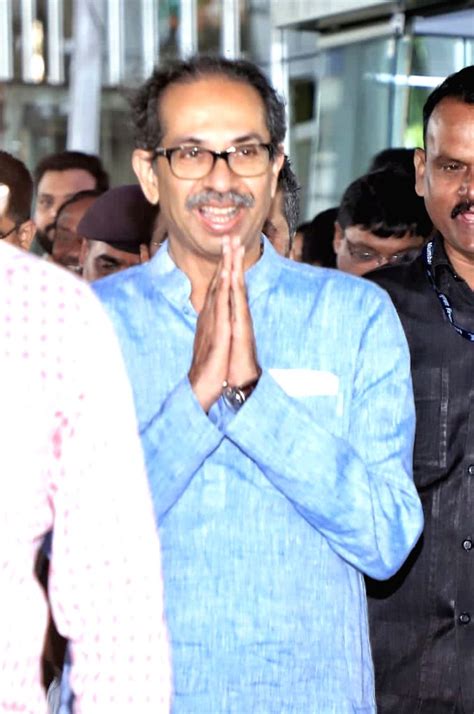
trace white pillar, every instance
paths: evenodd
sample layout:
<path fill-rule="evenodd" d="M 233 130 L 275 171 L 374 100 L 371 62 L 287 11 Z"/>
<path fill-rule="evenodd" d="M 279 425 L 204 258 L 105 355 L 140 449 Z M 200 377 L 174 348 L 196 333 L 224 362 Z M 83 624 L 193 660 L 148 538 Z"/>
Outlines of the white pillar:
<path fill-rule="evenodd" d="M 156 0 L 141 0 L 142 14 L 142 53 L 143 69 L 142 74 L 144 78 L 148 78 L 159 60 L 159 38 L 158 15 L 159 9 Z"/>
<path fill-rule="evenodd" d="M 239 58 L 240 52 L 240 27 L 239 0 L 221 0 L 222 15 L 221 30 L 221 54 L 228 59 L 235 59 Z"/>
<path fill-rule="evenodd" d="M 180 0 L 180 16 L 178 32 L 179 53 L 180 57 L 184 59 L 196 53 L 198 49 L 197 32 L 197 0 Z"/>
<path fill-rule="evenodd" d="M 74 0 L 73 33 L 73 47 L 70 84 L 68 125 L 67 138 L 67 150 L 77 150 L 97 154 L 99 150 L 100 128 L 100 117 L 102 74 L 102 59 L 104 16 L 102 0 L 90 0 L 86 3 L 82 0 Z"/>
<path fill-rule="evenodd" d="M 35 76 L 33 62 L 33 23 L 36 18 L 36 4 L 35 0 L 21 0 L 21 54 L 22 78 L 24 82 L 34 82 Z"/>
<path fill-rule="evenodd" d="M 0 80 L 9 80 L 13 78 L 13 41 L 12 18 L 12 13 L 11 0 L 0 0 Z"/>
<path fill-rule="evenodd" d="M 47 25 L 48 29 L 46 34 L 47 38 L 48 54 L 48 84 L 62 84 L 64 81 L 64 48 L 63 25 L 63 0 L 47 0 Z"/>
<path fill-rule="evenodd" d="M 286 99 L 286 114 L 287 126 L 290 127 L 289 85 L 289 79 L 288 64 L 286 60 L 287 54 L 285 31 L 277 28 L 272 28 L 271 35 L 271 57 L 270 78 L 273 86 L 280 96 Z M 289 154 L 289 132 L 287 129 L 284 145 L 285 153 Z"/>
<path fill-rule="evenodd" d="M 107 29 L 106 33 L 107 37 L 108 68 L 107 77 L 107 84 L 111 86 L 115 86 L 119 85 L 123 77 L 124 57 L 124 42 L 123 31 L 124 13 L 123 0 L 107 0 Z"/>

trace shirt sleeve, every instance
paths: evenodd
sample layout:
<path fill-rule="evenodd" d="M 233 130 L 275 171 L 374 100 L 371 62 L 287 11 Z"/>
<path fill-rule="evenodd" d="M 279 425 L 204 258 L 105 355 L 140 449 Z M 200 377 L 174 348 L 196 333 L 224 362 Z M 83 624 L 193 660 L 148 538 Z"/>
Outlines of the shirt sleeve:
<path fill-rule="evenodd" d="M 194 394 L 187 375 L 168 396 L 156 416 L 147 424 L 142 427 L 141 434 L 156 515 L 159 523 L 167 511 L 177 502 L 204 461 L 219 445 L 224 437 L 223 433 L 206 415 Z"/>
<path fill-rule="evenodd" d="M 70 640 L 72 659 L 71 687 L 75 695 L 75 714 L 103 714 L 126 710 L 146 714 L 169 713 L 171 681 L 168 641 L 163 616 L 163 597 L 160 548 L 134 412 L 132 395 L 112 328 L 95 299 L 88 311 L 86 328 L 77 325 L 76 354 L 68 354 L 71 380 L 75 387 L 68 401 L 75 407 L 57 412 L 52 441 L 56 466 L 50 486 L 55 515 L 50 576 L 50 597 L 53 615 L 59 631 Z"/>
<path fill-rule="evenodd" d="M 379 579 L 389 578 L 401 566 L 420 535 L 423 523 L 422 509 L 412 478 L 412 456 L 415 420 L 408 347 L 394 308 L 384 295 L 371 311 L 361 338 L 350 405 L 349 433 L 345 439 L 332 434 L 300 403 L 285 393 L 268 372 L 264 372 L 254 392 L 226 429 L 226 435 L 259 466 L 271 483 L 290 500 L 301 515 L 326 538 L 332 549 L 362 572 Z"/>

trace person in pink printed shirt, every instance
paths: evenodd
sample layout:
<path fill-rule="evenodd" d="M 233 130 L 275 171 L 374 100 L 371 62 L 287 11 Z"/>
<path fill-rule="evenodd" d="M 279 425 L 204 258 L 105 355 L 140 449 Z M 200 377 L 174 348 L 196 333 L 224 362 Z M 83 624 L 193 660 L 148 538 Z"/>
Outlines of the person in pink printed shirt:
<path fill-rule="evenodd" d="M 53 529 L 52 553 L 49 580 L 49 605 L 58 631 L 70 641 L 72 660 L 71 686 L 75 696 L 75 714 L 130 712 L 145 714 L 164 714 L 170 710 L 171 679 L 167 633 L 164 622 L 160 550 L 135 419 L 132 397 L 113 329 L 89 288 L 64 272 L 0 241 L 0 712 L 45 713 L 46 696 L 41 683 L 40 664 L 49 606 L 33 573 L 35 557 L 44 535 Z"/>

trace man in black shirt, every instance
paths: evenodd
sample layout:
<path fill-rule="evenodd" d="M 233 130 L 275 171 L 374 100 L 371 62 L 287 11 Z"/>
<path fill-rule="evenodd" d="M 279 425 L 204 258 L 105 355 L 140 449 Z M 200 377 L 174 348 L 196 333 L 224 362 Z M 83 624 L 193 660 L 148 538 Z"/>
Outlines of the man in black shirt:
<path fill-rule="evenodd" d="M 424 107 L 424 150 L 417 149 L 415 159 L 417 192 L 423 196 L 437 234 L 412 264 L 378 270 L 369 277 L 389 292 L 401 318 L 410 347 L 417 416 L 417 431 L 414 455 L 414 476 L 424 508 L 425 532 L 403 568 L 389 582 L 367 582 L 372 642 L 379 714 L 465 714 L 474 712 L 474 171 L 474 65 L 451 76 L 430 95 Z"/>

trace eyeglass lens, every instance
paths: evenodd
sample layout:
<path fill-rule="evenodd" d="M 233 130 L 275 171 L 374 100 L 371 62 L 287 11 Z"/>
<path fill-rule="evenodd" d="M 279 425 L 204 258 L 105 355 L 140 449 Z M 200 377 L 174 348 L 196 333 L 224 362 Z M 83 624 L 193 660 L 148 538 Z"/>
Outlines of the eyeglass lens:
<path fill-rule="evenodd" d="M 170 163 L 173 173 L 180 178 L 203 178 L 211 172 L 217 160 L 221 158 L 226 161 L 231 170 L 238 175 L 247 177 L 256 176 L 264 172 L 268 166 L 270 157 L 267 145 L 250 144 L 231 148 L 226 151 L 218 152 L 198 147 L 180 147 L 170 150 Z"/>

